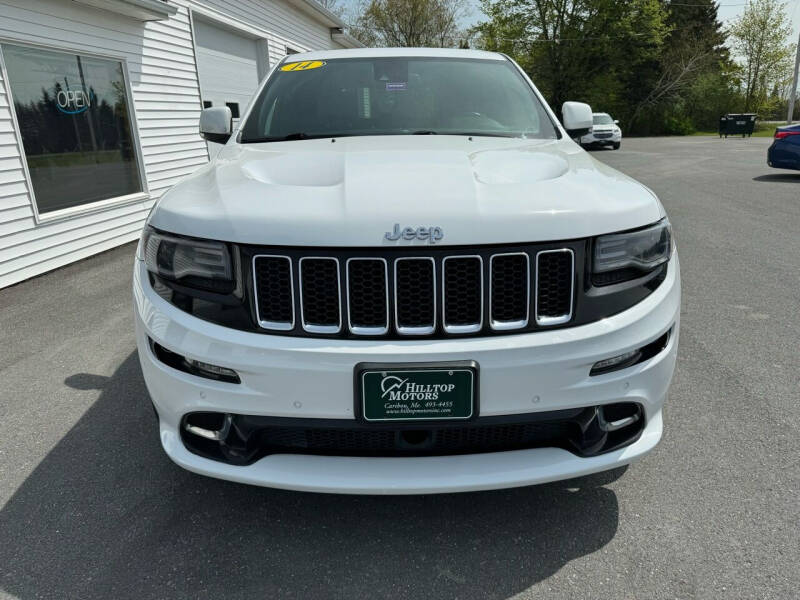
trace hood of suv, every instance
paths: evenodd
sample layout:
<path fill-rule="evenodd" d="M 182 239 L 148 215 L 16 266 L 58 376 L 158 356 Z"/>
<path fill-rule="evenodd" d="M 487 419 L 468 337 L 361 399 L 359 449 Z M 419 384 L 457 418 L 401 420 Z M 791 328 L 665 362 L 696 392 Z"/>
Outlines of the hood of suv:
<path fill-rule="evenodd" d="M 150 225 L 166 231 L 198 237 L 250 244 L 293 246 L 334 246 L 427 245 L 431 239 L 387 239 L 385 233 L 394 229 L 438 227 L 444 235 L 437 245 L 466 245 L 574 239 L 639 227 L 657 221 L 664 213 L 658 201 L 647 188 L 592 158 L 569 140 L 529 140 L 430 135 L 410 136 L 358 137 L 226 146 L 212 163 L 194 173 L 163 196 L 150 218 Z"/>

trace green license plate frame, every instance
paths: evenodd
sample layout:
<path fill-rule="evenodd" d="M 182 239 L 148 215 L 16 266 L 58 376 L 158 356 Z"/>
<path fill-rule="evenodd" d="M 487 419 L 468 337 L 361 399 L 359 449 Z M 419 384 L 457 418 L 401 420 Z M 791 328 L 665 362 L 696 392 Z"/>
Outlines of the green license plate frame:
<path fill-rule="evenodd" d="M 476 419 L 479 414 L 479 367 L 476 361 L 451 361 L 447 362 L 405 363 L 359 363 L 354 368 L 355 414 L 359 420 L 369 423 L 384 423 L 464 422 Z"/>

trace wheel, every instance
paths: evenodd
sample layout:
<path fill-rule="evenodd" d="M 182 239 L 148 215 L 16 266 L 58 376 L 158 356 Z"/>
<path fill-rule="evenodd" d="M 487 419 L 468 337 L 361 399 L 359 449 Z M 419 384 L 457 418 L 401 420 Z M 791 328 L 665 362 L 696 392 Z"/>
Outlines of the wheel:
<path fill-rule="evenodd" d="M 621 142 L 617 142 L 612 144 L 613 150 L 618 150 L 621 146 Z"/>

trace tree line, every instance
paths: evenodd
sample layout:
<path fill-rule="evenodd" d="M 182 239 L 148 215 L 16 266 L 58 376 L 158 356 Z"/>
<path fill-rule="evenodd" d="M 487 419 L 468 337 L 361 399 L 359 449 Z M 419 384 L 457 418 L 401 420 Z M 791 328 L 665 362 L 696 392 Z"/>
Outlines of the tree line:
<path fill-rule="evenodd" d="M 467 8 L 464 0 L 362 0 L 345 17 L 352 34 L 369 46 L 469 47 L 502 52 L 514 58 L 530 76 L 554 108 L 568 100 L 586 101 L 597 111 L 609 112 L 622 121 L 627 132 L 642 134 L 683 134 L 716 128 L 720 115 L 732 112 L 755 112 L 763 120 L 785 120 L 791 84 L 795 47 L 790 38 L 792 31 L 786 5 L 778 0 L 750 0 L 740 16 L 726 26 L 720 21 L 716 0 L 480 0 L 485 19 L 471 28 L 461 28 Z M 796 102 L 796 118 L 800 117 L 800 101 Z"/>

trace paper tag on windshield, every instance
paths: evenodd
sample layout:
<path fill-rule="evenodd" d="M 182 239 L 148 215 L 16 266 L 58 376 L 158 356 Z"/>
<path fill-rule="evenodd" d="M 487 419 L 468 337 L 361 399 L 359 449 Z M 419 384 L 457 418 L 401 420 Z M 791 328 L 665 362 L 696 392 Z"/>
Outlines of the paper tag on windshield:
<path fill-rule="evenodd" d="M 386 91 L 405 91 L 407 88 L 407 82 L 386 82 Z"/>

